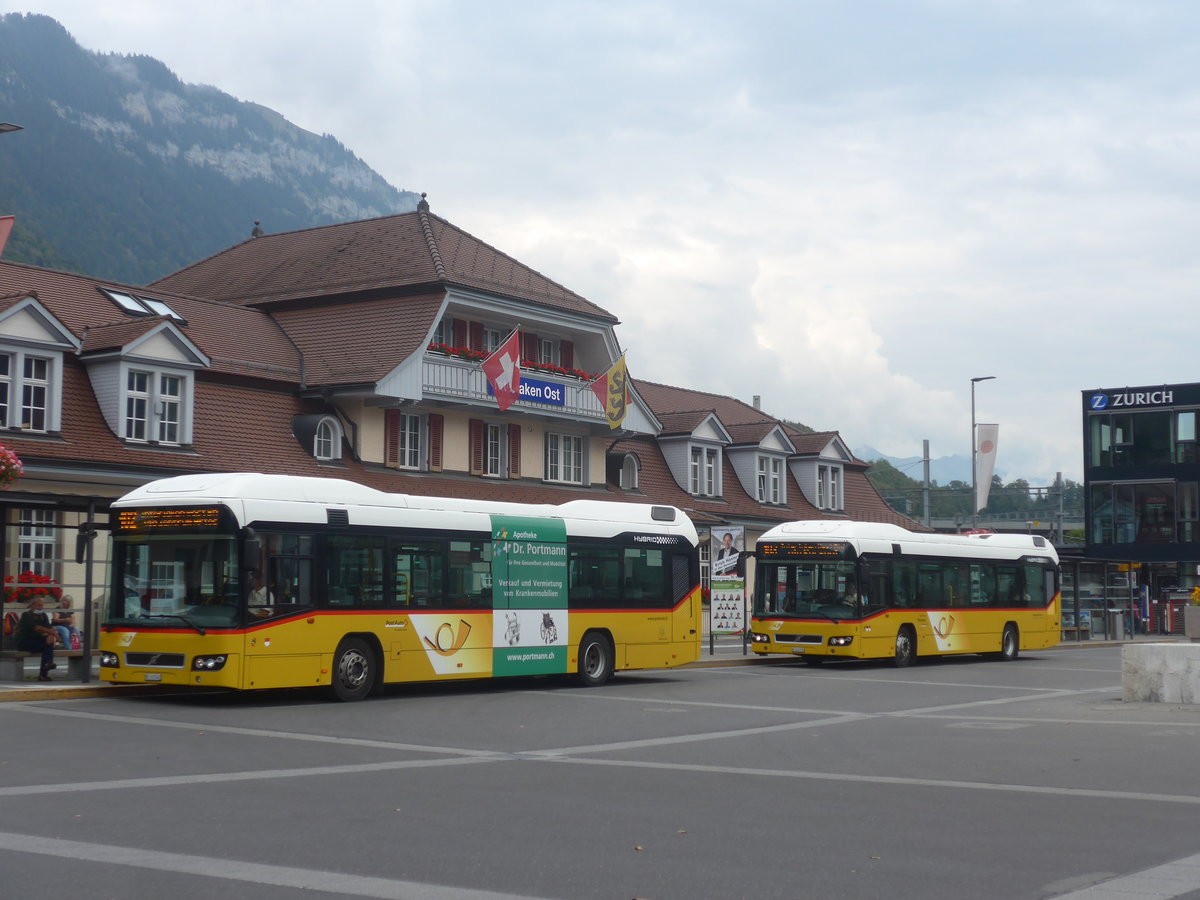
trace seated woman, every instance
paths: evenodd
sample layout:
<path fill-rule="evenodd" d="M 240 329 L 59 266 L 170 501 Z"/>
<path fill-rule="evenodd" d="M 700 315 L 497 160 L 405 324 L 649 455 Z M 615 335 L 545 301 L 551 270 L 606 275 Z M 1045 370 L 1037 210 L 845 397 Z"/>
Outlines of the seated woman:
<path fill-rule="evenodd" d="M 67 649 L 80 649 L 81 645 L 80 633 L 76 626 L 73 608 L 74 601 L 70 595 L 63 595 L 60 602 L 60 607 L 55 612 L 52 624 L 59 637 L 62 646 Z"/>

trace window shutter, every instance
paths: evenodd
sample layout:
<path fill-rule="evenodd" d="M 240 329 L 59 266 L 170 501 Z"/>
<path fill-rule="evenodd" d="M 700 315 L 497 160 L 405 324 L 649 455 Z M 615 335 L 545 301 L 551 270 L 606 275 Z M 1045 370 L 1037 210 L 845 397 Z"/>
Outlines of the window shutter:
<path fill-rule="evenodd" d="M 484 349 L 484 327 L 482 323 L 478 322 L 470 322 L 469 327 L 470 342 L 469 345 L 471 349 L 480 350 Z"/>
<path fill-rule="evenodd" d="M 522 357 L 536 363 L 538 359 L 538 348 L 539 340 L 537 335 L 532 333 L 522 333 Z"/>
<path fill-rule="evenodd" d="M 520 425 L 508 425 L 508 431 L 509 453 L 509 477 L 514 479 L 520 477 L 521 431 Z"/>
<path fill-rule="evenodd" d="M 484 421 L 472 418 L 469 422 L 469 475 L 482 475 L 484 466 Z"/>
<path fill-rule="evenodd" d="M 573 342 L 566 340 L 561 340 L 559 344 L 560 356 L 560 363 L 562 367 L 569 369 L 574 368 L 573 349 Z"/>
<path fill-rule="evenodd" d="M 464 320 L 454 319 L 452 322 L 452 342 L 453 346 L 458 347 L 466 346 L 468 337 L 467 334 L 467 327 L 468 323 Z"/>
<path fill-rule="evenodd" d="M 385 465 L 394 467 L 399 465 L 399 441 L 401 418 L 401 414 L 398 409 L 385 410 Z"/>
<path fill-rule="evenodd" d="M 429 414 L 428 419 L 428 444 L 429 450 L 428 467 L 430 471 L 443 471 L 443 449 L 444 417 L 439 414 Z"/>

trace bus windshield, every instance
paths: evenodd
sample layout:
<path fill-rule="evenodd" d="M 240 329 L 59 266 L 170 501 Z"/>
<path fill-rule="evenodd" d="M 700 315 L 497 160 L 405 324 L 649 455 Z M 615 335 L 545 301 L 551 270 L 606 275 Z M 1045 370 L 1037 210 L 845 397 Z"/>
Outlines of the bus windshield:
<path fill-rule="evenodd" d="M 856 564 L 848 561 L 830 562 L 768 563 L 760 562 L 757 568 L 754 615 L 759 616 L 841 619 L 859 617 L 865 600 L 860 597 Z"/>
<path fill-rule="evenodd" d="M 231 537 L 191 536 L 155 536 L 118 537 L 114 544 L 113 589 L 107 615 L 107 624 L 190 628 L 231 627 L 239 623 L 239 590 L 236 543 Z"/>

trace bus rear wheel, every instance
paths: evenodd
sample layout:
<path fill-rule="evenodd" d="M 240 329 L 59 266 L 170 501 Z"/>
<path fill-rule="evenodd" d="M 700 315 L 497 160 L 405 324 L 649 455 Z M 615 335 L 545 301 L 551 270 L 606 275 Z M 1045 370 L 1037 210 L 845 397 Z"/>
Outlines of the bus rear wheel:
<path fill-rule="evenodd" d="M 589 632 L 584 635 L 580 645 L 578 658 L 579 662 L 578 677 L 581 684 L 588 687 L 603 685 L 613 674 L 613 650 L 607 639 L 599 632 Z"/>
<path fill-rule="evenodd" d="M 371 691 L 377 678 L 375 657 L 365 642 L 358 638 L 345 638 L 335 651 L 331 687 L 337 700 L 348 702 L 363 700 Z"/>
<path fill-rule="evenodd" d="M 916 658 L 916 639 L 913 630 L 908 626 L 902 626 L 898 632 L 896 637 L 894 655 L 894 667 L 901 668 L 911 666 Z"/>

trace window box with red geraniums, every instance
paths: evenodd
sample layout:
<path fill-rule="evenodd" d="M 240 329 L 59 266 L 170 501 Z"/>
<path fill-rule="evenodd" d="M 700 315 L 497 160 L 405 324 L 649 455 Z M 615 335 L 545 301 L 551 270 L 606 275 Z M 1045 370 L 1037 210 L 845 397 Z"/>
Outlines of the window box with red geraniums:
<path fill-rule="evenodd" d="M 22 462 L 16 453 L 10 448 L 4 445 L 0 445 L 0 489 L 5 489 L 21 477 L 24 473 Z"/>
<path fill-rule="evenodd" d="M 470 361 L 481 361 L 487 358 L 489 354 L 483 351 L 472 349 L 468 347 L 456 347 L 445 344 L 431 342 L 428 346 L 426 350 L 433 352 Z"/>
<path fill-rule="evenodd" d="M 10 575 L 5 577 L 5 600 L 9 603 L 27 603 L 34 597 L 40 595 L 50 596 L 56 602 L 62 599 L 62 588 L 48 576 L 39 574 L 26 570 L 15 576 Z"/>

